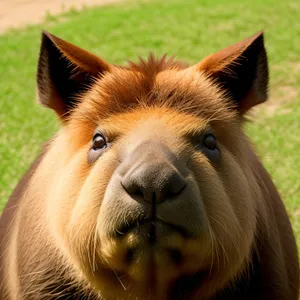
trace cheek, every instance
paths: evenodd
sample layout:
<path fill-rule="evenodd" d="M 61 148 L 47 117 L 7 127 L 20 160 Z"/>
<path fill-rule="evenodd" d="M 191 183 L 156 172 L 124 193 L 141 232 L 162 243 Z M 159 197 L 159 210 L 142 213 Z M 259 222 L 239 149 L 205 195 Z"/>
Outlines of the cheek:
<path fill-rule="evenodd" d="M 59 148 L 56 144 L 53 148 L 56 150 L 51 155 L 51 163 L 56 164 L 55 171 L 51 175 L 51 183 L 45 193 L 47 197 L 46 201 L 47 205 L 47 214 L 48 222 L 50 225 L 50 229 L 56 240 L 61 243 L 61 246 L 66 247 L 64 237 L 66 236 L 67 228 L 71 218 L 74 207 L 75 207 L 78 196 L 87 176 L 89 168 L 86 162 L 86 152 L 84 148 L 71 156 L 67 150 L 69 145 L 61 144 Z M 54 160 L 59 156 L 59 162 Z"/>
<path fill-rule="evenodd" d="M 246 157 L 239 161 L 233 156 L 226 149 L 222 149 L 222 159 L 218 173 L 218 175 L 229 200 L 230 205 L 233 209 L 234 213 L 245 238 L 247 237 L 248 232 L 250 240 L 256 227 L 256 191 L 259 190 L 251 168 L 247 165 L 248 161 Z"/>
<path fill-rule="evenodd" d="M 195 155 L 193 171 L 197 180 L 209 222 L 213 237 L 215 240 L 213 251 L 217 252 L 223 259 L 222 263 L 231 269 L 233 275 L 236 270 L 248 255 L 252 244 L 256 224 L 255 209 L 254 203 L 246 175 L 242 170 L 240 166 L 226 150 L 222 151 L 222 157 L 219 165 L 215 168 L 211 165 L 207 159 L 200 154 Z"/>
<path fill-rule="evenodd" d="M 95 252 L 99 246 L 95 246 L 99 243 L 99 237 L 96 229 L 100 210 L 106 189 L 109 181 L 118 163 L 112 151 L 108 151 L 100 157 L 90 171 L 79 191 L 78 195 L 74 204 L 67 229 L 67 242 L 73 254 L 79 262 L 82 269 L 84 269 L 87 273 L 90 269 L 91 265 L 90 257 L 95 257 L 96 253 Z"/>
<path fill-rule="evenodd" d="M 82 148 L 70 158 L 66 152 L 64 153 L 57 151 L 53 153 L 53 157 L 60 157 L 60 160 L 65 162 L 64 165 L 58 167 L 50 185 L 47 199 L 47 217 L 49 221 L 51 231 L 60 248 L 64 249 L 72 257 L 78 260 L 78 256 L 81 257 L 87 256 L 81 251 L 89 251 L 88 243 L 92 242 L 90 237 L 94 236 L 97 219 L 104 194 L 108 183 L 117 163 L 111 151 L 104 153 L 92 167 L 87 162 L 87 157 L 88 149 Z"/>

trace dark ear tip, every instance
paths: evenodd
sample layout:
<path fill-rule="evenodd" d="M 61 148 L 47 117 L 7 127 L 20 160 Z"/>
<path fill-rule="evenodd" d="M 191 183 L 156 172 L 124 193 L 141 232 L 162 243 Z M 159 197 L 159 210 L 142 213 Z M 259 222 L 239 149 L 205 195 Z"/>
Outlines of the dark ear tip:
<path fill-rule="evenodd" d="M 57 44 L 60 40 L 61 39 L 56 36 L 45 30 L 42 30 L 42 40 L 50 40 L 52 43 Z"/>
<path fill-rule="evenodd" d="M 266 52 L 265 49 L 264 33 L 263 29 L 252 36 L 248 38 L 248 47 L 253 48 L 251 49 L 255 48 L 260 52 Z"/>
<path fill-rule="evenodd" d="M 50 42 L 54 43 L 53 42 L 53 39 L 51 34 L 47 31 L 46 30 L 42 30 L 41 39 L 41 48 L 47 47 L 46 45 Z"/>
<path fill-rule="evenodd" d="M 42 38 L 51 38 L 52 34 L 45 30 L 42 30 Z"/>
<path fill-rule="evenodd" d="M 261 30 L 259 31 L 253 36 L 254 40 L 262 40 L 260 41 L 264 42 L 264 30 Z"/>

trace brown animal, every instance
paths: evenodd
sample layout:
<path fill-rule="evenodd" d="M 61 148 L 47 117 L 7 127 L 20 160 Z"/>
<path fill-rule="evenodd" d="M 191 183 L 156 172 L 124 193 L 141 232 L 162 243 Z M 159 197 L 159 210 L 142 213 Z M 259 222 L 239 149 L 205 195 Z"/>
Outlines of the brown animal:
<path fill-rule="evenodd" d="M 18 185 L 1 217 L 1 299 L 146 299 L 251 299 L 298 300 L 299 274 L 297 251 L 291 226 L 283 204 L 269 176 L 259 161 L 243 131 L 245 115 L 250 108 L 267 100 L 268 70 L 263 34 L 259 33 L 219 52 L 190 67 L 165 57 L 158 60 L 153 57 L 125 67 L 112 65 L 97 57 L 44 31 L 37 73 L 38 97 L 42 104 L 53 109 L 61 120 L 62 128 L 46 145 L 41 155 Z"/>

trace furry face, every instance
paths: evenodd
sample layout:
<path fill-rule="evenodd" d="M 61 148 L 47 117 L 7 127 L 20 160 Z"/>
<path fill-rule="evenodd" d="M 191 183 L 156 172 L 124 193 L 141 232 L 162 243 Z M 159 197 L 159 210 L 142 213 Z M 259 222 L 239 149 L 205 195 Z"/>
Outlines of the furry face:
<path fill-rule="evenodd" d="M 177 63 L 164 59 L 157 61 L 152 56 L 148 62 L 141 62 L 142 66 L 134 65 L 129 69 L 115 68 L 95 81 L 91 89 L 80 98 L 66 125 L 54 140 L 45 159 L 45 165 L 59 157 L 47 193 L 47 212 L 51 231 L 72 261 L 88 280 L 106 296 L 126 297 L 129 292 L 143 298 L 154 290 L 162 295 L 180 278 L 193 275 L 198 278 L 202 295 L 209 296 L 210 291 L 222 288 L 225 283 L 244 270 L 251 254 L 257 222 L 257 190 L 253 168 L 247 159 L 249 152 L 249 144 L 243 133 L 241 117 L 232 107 L 222 91 L 203 71 L 193 68 L 183 68 Z"/>
<path fill-rule="evenodd" d="M 254 252 L 258 244 L 257 233 L 270 227 L 269 208 L 264 199 L 266 191 L 258 174 L 256 158 L 243 131 L 244 115 L 251 107 L 266 100 L 268 78 L 267 63 L 262 34 L 258 34 L 207 58 L 194 66 L 188 67 L 165 57 L 158 60 L 152 56 L 146 61 L 124 67 L 113 66 L 93 55 L 48 33 L 44 33 L 38 69 L 38 92 L 41 103 L 55 110 L 62 122 L 62 128 L 47 146 L 47 150 L 28 185 L 22 204 L 24 225 L 15 231 L 22 237 L 22 231 L 36 233 L 37 238 L 31 244 L 39 244 L 43 240 L 50 260 L 54 265 L 36 262 L 36 269 L 49 275 L 55 269 L 65 281 L 73 281 L 93 299 L 177 299 L 181 294 L 184 299 L 210 299 L 220 291 L 234 284 L 237 279 L 250 272 Z M 23 271 L 30 266 L 24 262 L 18 268 Z M 48 294 L 54 295 L 49 285 L 45 289 Z M 28 290 L 20 288 L 19 293 L 25 296 Z"/>
<path fill-rule="evenodd" d="M 115 280 L 119 277 L 127 290 L 138 286 L 144 289 L 149 288 L 149 283 L 162 289 L 182 276 L 201 273 L 201 281 L 206 281 L 205 290 L 208 285 L 221 287 L 244 267 L 252 250 L 253 238 L 257 223 L 255 182 L 252 167 L 244 162 L 248 145 L 237 122 L 219 121 L 215 123 L 198 117 L 181 114 L 170 109 L 155 108 L 138 110 L 110 117 L 99 122 L 93 130 L 78 133 L 78 128 L 83 128 L 89 121 L 76 121 L 63 129 L 54 142 L 45 161 L 60 157 L 60 167 L 56 165 L 47 196 L 48 213 L 52 232 L 61 242 L 62 246 L 89 280 L 101 289 L 105 288 L 119 287 L 121 295 L 124 290 L 121 284 L 116 285 Z M 99 151 L 93 162 L 88 163 L 88 157 L 93 149 L 93 134 L 99 130 L 108 144 Z M 209 145 L 209 139 L 213 139 L 215 145 Z M 86 141 L 79 138 L 86 137 Z"/>

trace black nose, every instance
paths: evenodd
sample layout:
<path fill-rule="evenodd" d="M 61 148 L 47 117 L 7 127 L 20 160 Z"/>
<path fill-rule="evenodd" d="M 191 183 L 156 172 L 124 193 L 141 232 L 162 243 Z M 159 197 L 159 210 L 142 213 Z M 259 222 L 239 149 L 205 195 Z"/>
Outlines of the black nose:
<path fill-rule="evenodd" d="M 144 199 L 144 200 L 150 203 L 160 203 L 166 200 L 171 199 L 175 196 L 180 194 L 186 185 L 186 181 L 170 158 L 166 156 L 164 152 L 162 153 L 156 149 L 156 151 L 152 152 L 145 151 L 143 152 L 135 153 L 134 157 L 139 157 L 136 160 L 131 158 L 126 167 L 127 170 L 122 172 L 124 174 L 122 177 L 121 182 L 124 188 L 130 196 L 141 195 Z"/>
<path fill-rule="evenodd" d="M 123 178 L 121 182 L 126 191 L 132 196 L 137 195 L 143 196 L 144 200 L 150 203 L 160 203 L 177 195 L 184 189 L 186 183 L 184 178 L 180 175 L 178 171 L 167 164 L 152 164 L 150 162 L 138 166 L 130 170 Z"/>

